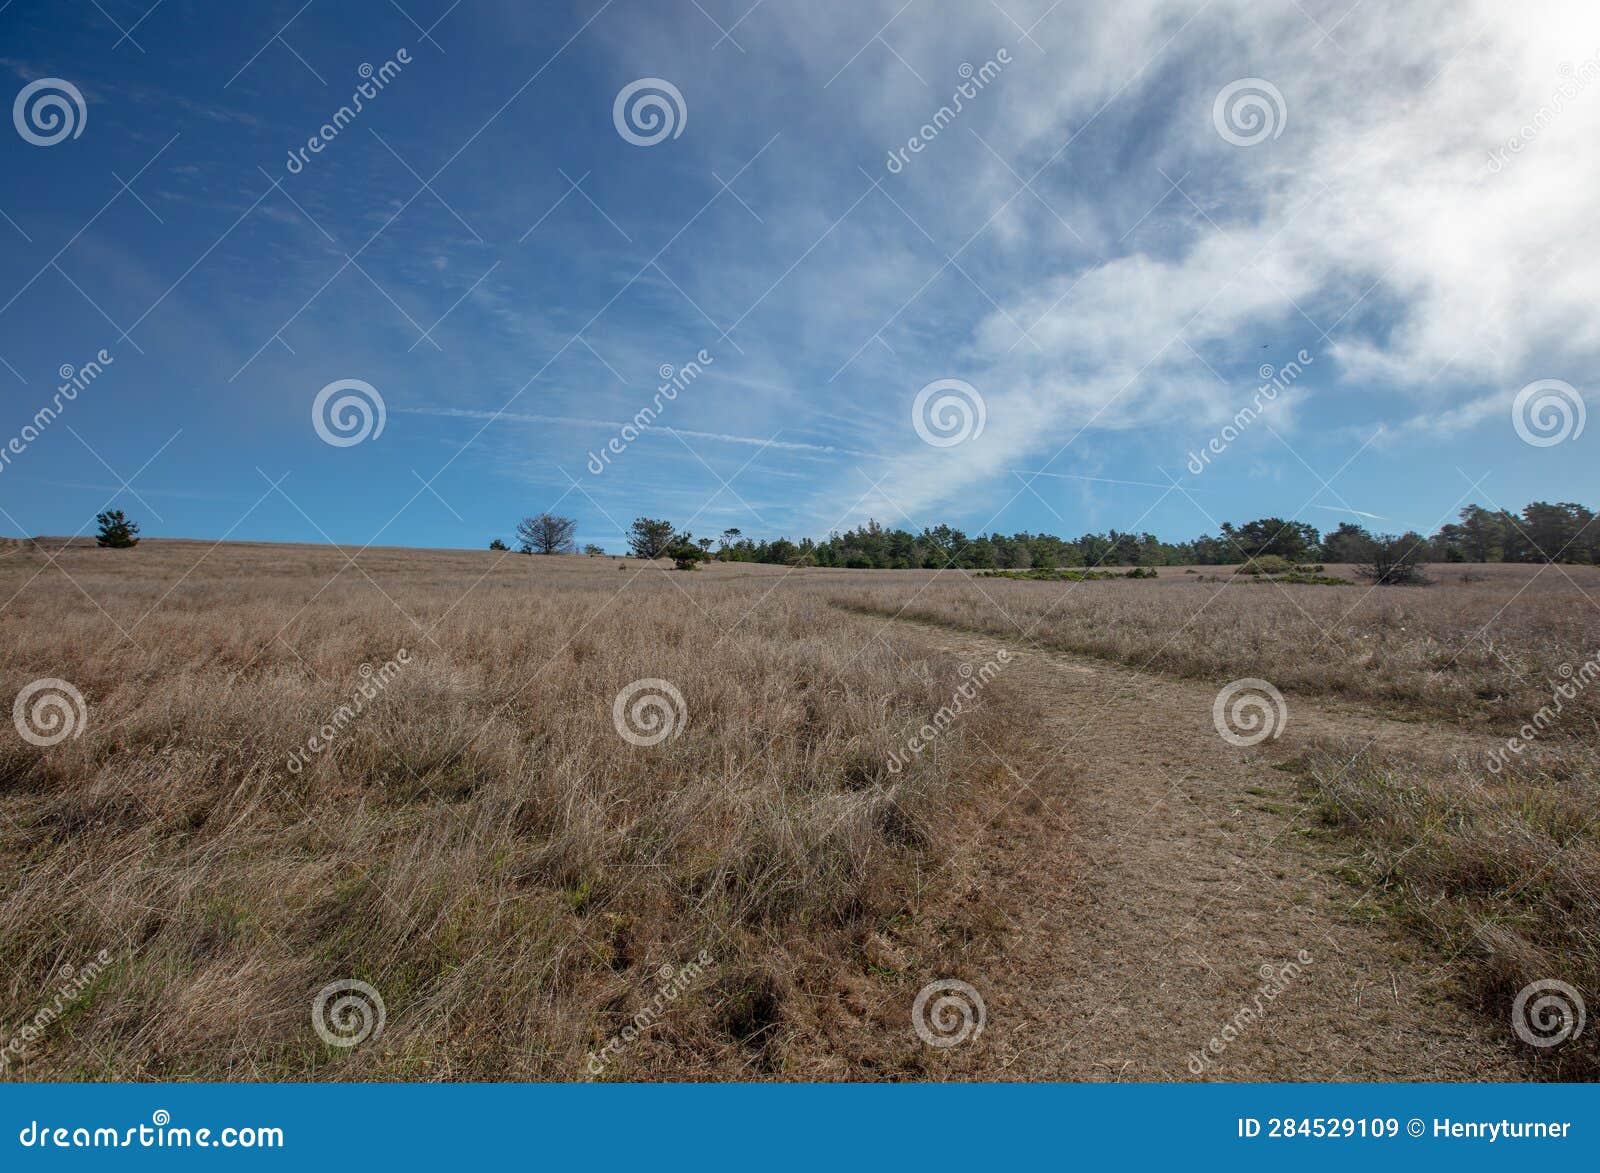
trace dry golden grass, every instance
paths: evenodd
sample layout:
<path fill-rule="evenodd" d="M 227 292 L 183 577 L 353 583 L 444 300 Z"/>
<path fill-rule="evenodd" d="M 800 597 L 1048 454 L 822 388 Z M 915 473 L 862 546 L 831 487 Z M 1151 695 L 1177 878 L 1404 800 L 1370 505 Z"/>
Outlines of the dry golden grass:
<path fill-rule="evenodd" d="M 1335 696 L 1386 715 L 1513 727 L 1549 700 L 1548 679 L 1593 655 L 1593 568 L 1441 567 L 1429 589 L 1223 584 L 1168 568 L 1154 581 L 1047 583 L 972 578 L 962 573 L 821 571 L 719 563 L 688 575 L 629 560 L 373 549 L 350 558 L 324 547 L 146 541 L 128 552 L 44 540 L 0 550 L 0 697 L 46 676 L 71 681 L 88 703 L 82 737 L 40 748 L 7 731 L 0 743 L 0 1024 L 43 1023 L 19 1044 L 0 1036 L 0 1067 L 10 1078 L 263 1079 L 907 1078 L 927 1075 L 930 1050 L 866 1011 L 960 967 L 935 937 L 971 942 L 994 930 L 982 901 L 938 908 L 925 941 L 914 921 L 983 868 L 966 848 L 994 811 L 1002 764 L 1037 760 L 1030 699 L 1005 678 L 900 774 L 887 763 L 962 683 L 957 658 L 896 637 L 889 615 L 1210 680 L 1265 676 L 1291 696 Z M 1591 994 L 1597 977 L 1595 689 L 1574 698 L 1528 760 L 1495 780 L 1452 762 L 1375 762 L 1313 773 L 1319 809 L 1357 845 L 1356 870 L 1406 922 L 1473 961 L 1479 995 L 1501 1012 L 1507 983 L 1577 968 Z M 329 983 L 354 977 L 378 988 L 388 1016 L 382 1037 L 348 1050 L 326 1044 L 312 1028 L 312 999 Z M 611 706 L 622 688 L 647 677 L 671 681 L 684 698 L 682 736 L 642 747 L 618 735 Z M 295 770 L 289 755 L 330 722 L 337 734 Z"/>
<path fill-rule="evenodd" d="M 856 956 L 877 926 L 905 906 L 918 872 L 937 869 L 955 807 L 996 768 L 972 737 L 1006 741 L 997 709 L 980 707 L 898 775 L 886 770 L 890 750 L 948 700 L 959 678 L 955 659 L 910 659 L 844 630 L 839 613 L 808 592 L 775 594 L 747 619 L 772 568 L 724 568 L 691 576 L 617 560 L 374 549 L 349 562 L 330 549 L 239 545 L 145 542 L 133 551 L 21 550 L 0 562 L 4 697 L 42 676 L 70 680 L 88 702 L 83 736 L 41 749 L 7 731 L 0 754 L 0 1020 L 14 1031 L 53 1003 L 64 965 L 82 969 L 105 950 L 111 964 L 8 1063 L 12 1077 L 106 1079 L 559 1079 L 784 1076 L 863 1074 L 814 1064 L 819 1015 L 806 1005 L 807 975 Z M 312 998 L 329 982 L 353 977 L 377 987 L 388 1011 L 382 1039 L 347 1050 L 325 1045 L 311 1029 Z M 685 701 L 682 735 L 650 747 L 626 743 L 613 725 L 613 698 L 641 677 L 671 680 Z M 668 984 L 659 971 L 704 955 L 712 962 L 635 1043 L 602 1065 L 589 1060 Z M 403 647 L 410 661 L 296 774 L 288 755 L 334 716 Z"/>
<path fill-rule="evenodd" d="M 1443 951 L 1463 971 L 1459 986 L 1487 1012 L 1502 1021 L 1522 988 L 1560 975 L 1593 1008 L 1600 993 L 1600 778 L 1593 746 L 1568 745 L 1526 753 L 1496 774 L 1480 761 L 1370 755 L 1359 746 L 1326 747 L 1307 761 L 1304 786 L 1324 824 L 1346 833 L 1355 842 L 1351 879 L 1372 890 L 1372 900 Z M 1593 1079 L 1600 1075 L 1600 1044 L 1592 1027 L 1559 1047 L 1525 1049 L 1550 1079 Z"/>
<path fill-rule="evenodd" d="M 1451 720 L 1504 735 L 1535 728 L 1532 747 L 1495 773 L 1482 758 L 1373 757 L 1360 742 L 1327 749 L 1308 762 L 1306 787 L 1325 826 L 1339 829 L 1353 854 L 1348 878 L 1376 892 L 1376 904 L 1458 963 L 1461 993 L 1502 1024 L 1520 989 L 1559 974 L 1593 1007 L 1600 1000 L 1600 684 L 1581 686 L 1585 663 L 1600 662 L 1600 569 L 1496 565 L 1431 567 L 1431 587 L 1293 586 L 1227 581 L 1225 569 L 1165 570 L 1156 582 L 1033 583 L 986 579 L 942 581 L 914 595 L 903 585 L 866 585 L 841 594 L 844 604 L 866 613 L 929 621 L 1180 675 L 1213 679 L 1265 677 L 1292 697 L 1336 696 L 1392 717 Z M 1571 1044 L 1548 1050 L 1523 1048 L 1552 1079 L 1600 1076 L 1600 1034 L 1591 1030 Z M 1574 692 L 1551 722 L 1530 726 L 1541 709 L 1551 715 L 1557 685 Z M 1328 572 L 1354 577 L 1346 566 Z"/>
<path fill-rule="evenodd" d="M 1223 681 L 1247 676 L 1268 678 L 1285 693 L 1345 697 L 1382 707 L 1393 715 L 1437 717 L 1513 728 L 1550 699 L 1550 681 L 1600 652 L 1600 569 L 1584 566 L 1432 566 L 1436 585 L 1422 588 L 1292 585 L 1223 581 L 1227 568 L 1162 569 L 1156 581 L 1049 583 L 951 576 L 921 590 L 876 575 L 839 594 L 842 602 L 864 612 L 941 623 L 1052 649 L 1101 657 L 1165 673 Z M 1600 688 L 1578 698 L 1556 736 L 1600 736 Z M 1328 573 L 1354 578 L 1349 567 L 1329 566 Z"/>

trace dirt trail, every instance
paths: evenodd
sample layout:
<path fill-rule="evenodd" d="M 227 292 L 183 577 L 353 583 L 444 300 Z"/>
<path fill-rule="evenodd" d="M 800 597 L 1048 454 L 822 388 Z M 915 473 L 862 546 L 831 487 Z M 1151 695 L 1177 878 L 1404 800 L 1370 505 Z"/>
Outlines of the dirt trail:
<path fill-rule="evenodd" d="M 940 1052 L 934 1077 L 1046 1080 L 1187 1080 L 1199 1077 L 1228 1080 L 1466 1080 L 1527 1078 L 1519 1058 L 1484 1018 L 1451 999 L 1444 960 L 1382 918 L 1363 890 L 1336 876 L 1340 849 L 1309 838 L 1293 779 L 1273 766 L 1322 736 L 1372 740 L 1377 748 L 1460 750 L 1479 744 L 1467 730 L 1397 721 L 1291 696 L 1282 736 L 1253 749 L 1226 744 L 1212 723 L 1217 684 L 1163 678 L 1102 661 L 1036 650 L 962 632 L 899 620 L 891 634 L 942 648 L 977 663 L 1007 645 L 1015 657 L 1005 676 L 1046 705 L 1038 737 L 1054 749 L 1054 761 L 1019 793 L 974 852 L 984 892 L 1008 918 L 1003 947 L 993 959 L 977 959 L 989 1022 L 980 1042 Z M 1301 969 L 1251 1023 L 1267 967 L 1292 961 Z M 1222 1053 L 1195 1059 L 1213 1037 L 1224 1043 Z M 1237 1019 L 1244 1024 L 1231 1041 L 1222 1032 Z"/>

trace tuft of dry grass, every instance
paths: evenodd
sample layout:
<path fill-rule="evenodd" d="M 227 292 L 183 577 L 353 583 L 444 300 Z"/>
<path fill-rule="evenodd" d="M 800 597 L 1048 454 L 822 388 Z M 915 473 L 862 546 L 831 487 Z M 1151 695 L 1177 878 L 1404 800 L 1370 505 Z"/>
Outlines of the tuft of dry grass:
<path fill-rule="evenodd" d="M 3 697 L 44 676 L 70 680 L 87 700 L 83 735 L 48 748 L 0 737 L 0 1025 L 48 1021 L 5 1065 L 8 1076 L 35 1079 L 441 1079 L 724 1078 L 873 1075 L 866 1067 L 815 1067 L 828 1014 L 806 1000 L 864 948 L 946 858 L 952 828 L 999 769 L 974 739 L 1005 746 L 1013 731 L 1003 705 L 980 705 L 897 775 L 887 770 L 890 751 L 948 700 L 960 677 L 954 657 L 903 655 L 870 640 L 814 595 L 784 590 L 749 614 L 765 585 L 612 560 L 374 549 L 353 559 L 319 548 L 148 542 L 126 552 L 45 545 L 0 561 Z M 388 1016 L 382 1037 L 349 1050 L 325 1044 L 310 1021 L 319 989 L 348 978 L 377 988 Z M 630 745 L 613 726 L 613 698 L 644 678 L 669 680 L 682 696 L 682 734 L 655 745 Z M 104 951 L 110 963 L 54 1017 L 64 966 L 81 972 Z M 659 1000 L 668 966 L 687 979 L 664 1013 L 639 1016 Z M 330 723 L 331 743 L 291 770 L 290 753 Z M 630 1027 L 638 1033 L 597 1064 L 590 1056 Z"/>
<path fill-rule="evenodd" d="M 1323 823 L 1349 837 L 1354 846 L 1351 878 L 1373 890 L 1371 898 L 1461 966 L 1463 992 L 1512 1035 L 1515 996 L 1531 983 L 1555 979 L 1575 988 L 1591 1010 L 1600 1008 L 1600 773 L 1592 747 L 1540 747 L 1495 774 L 1483 762 L 1372 754 L 1352 746 L 1322 746 L 1304 764 L 1303 789 Z M 1581 1035 L 1549 1049 L 1523 1048 L 1543 1075 L 1556 1079 L 1593 1079 L 1600 1075 L 1600 1039 L 1591 1022 Z"/>

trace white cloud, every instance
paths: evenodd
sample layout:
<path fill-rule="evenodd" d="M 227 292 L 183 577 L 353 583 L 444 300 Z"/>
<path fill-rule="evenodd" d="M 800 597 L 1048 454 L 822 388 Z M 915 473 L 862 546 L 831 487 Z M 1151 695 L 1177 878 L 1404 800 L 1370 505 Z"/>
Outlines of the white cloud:
<path fill-rule="evenodd" d="M 1600 282 L 1600 223 L 1591 210 L 1600 175 L 1600 83 L 1581 91 L 1541 125 L 1532 144 L 1494 174 L 1488 152 L 1549 103 L 1563 81 L 1562 62 L 1579 65 L 1600 50 L 1600 7 L 1575 3 L 1358 5 L 1325 42 L 1295 5 L 1221 4 L 1175 37 L 1155 65 L 1118 90 L 1172 33 L 1171 6 L 1148 6 L 1117 54 L 1127 72 L 1074 70 L 1085 49 L 1104 66 L 1106 28 L 1128 9 L 1122 4 L 1043 23 L 1034 33 L 1051 53 L 1049 64 L 1028 73 L 1025 62 L 1005 78 L 1007 110 L 1028 112 L 1011 126 L 1015 154 L 1040 161 L 1102 109 L 1112 119 L 1123 102 L 1147 114 L 1146 149 L 1118 161 L 1129 172 L 1160 168 L 1216 200 L 1203 217 L 1175 192 L 1166 201 L 1193 215 L 1189 239 L 1160 254 L 1133 249 L 1094 260 L 1065 255 L 1053 275 L 1009 287 L 971 321 L 965 377 L 986 393 L 989 425 L 981 439 L 943 452 L 910 451 L 882 488 L 908 512 L 960 499 L 1026 454 L 1047 458 L 1087 428 L 1126 428 L 1231 415 L 1250 390 L 1221 385 L 1189 349 L 1253 360 L 1257 337 L 1285 337 L 1324 357 L 1351 388 L 1374 379 L 1413 404 L 1373 402 L 1380 414 L 1444 411 L 1454 427 L 1490 418 L 1510 385 L 1575 369 L 1600 348 L 1592 297 Z M 1229 146 L 1210 125 L 1210 96 L 1234 77 L 1269 76 L 1287 96 L 1289 119 L 1283 137 L 1255 149 Z M 1067 171 L 1044 195 L 1081 185 L 1074 163 L 1106 160 L 1086 135 L 1062 156 Z M 1133 223 L 1144 208 L 1113 205 L 1108 218 Z M 1003 191 L 1016 181 L 989 175 L 968 186 Z M 1158 87 L 1172 102 L 1161 109 L 1150 95 Z M 930 163 L 924 182 L 948 182 Z"/>
<path fill-rule="evenodd" d="M 1094 441 L 1109 432 L 1171 439 L 1170 469 L 1251 399 L 1257 365 L 1312 353 L 1313 375 L 1272 407 L 1271 427 L 1292 443 L 1314 424 L 1409 444 L 1428 420 L 1448 434 L 1491 425 L 1517 387 L 1536 377 L 1578 378 L 1600 351 L 1592 291 L 1600 285 L 1600 222 L 1591 211 L 1600 180 L 1600 81 L 1589 83 L 1545 117 L 1566 76 L 1600 52 L 1600 6 L 1569 0 L 1403 0 L 1379 5 L 1287 0 L 1004 1 L 1029 39 L 993 4 L 882 1 L 849 5 L 761 6 L 737 28 L 738 51 L 698 14 L 662 10 L 593 26 L 614 77 L 674 76 L 689 101 L 688 132 L 665 153 L 624 153 L 621 174 L 646 175 L 691 212 L 714 190 L 711 171 L 728 178 L 769 143 L 735 186 L 748 211 L 723 193 L 660 260 L 672 282 L 649 270 L 585 335 L 630 382 L 706 343 L 716 351 L 715 394 L 684 408 L 681 435 L 751 448 L 786 430 L 751 472 L 836 455 L 844 474 L 789 503 L 783 522 L 802 532 L 833 522 L 876 477 L 883 482 L 845 520 L 997 509 L 1026 491 L 1014 470 L 1159 484 L 1158 468 L 1104 469 Z M 472 298 L 527 350 L 509 374 L 493 367 L 470 383 L 493 408 L 543 364 L 590 311 L 532 303 L 503 272 Z M 574 345 L 516 407 L 549 407 L 504 418 L 615 430 L 628 397 Z M 918 388 L 945 376 L 968 380 L 985 396 L 988 423 L 980 439 L 939 451 L 916 439 L 908 414 Z M 1287 104 L 1283 134 L 1256 147 L 1231 146 L 1212 126 L 1212 99 L 1229 82 L 1254 75 L 1274 82 Z M 948 100 L 963 63 L 980 64 L 1005 46 L 1015 61 L 897 175 L 883 161 Z M 639 244 L 613 265 L 619 287 L 683 220 L 641 228 L 620 211 Z M 588 212 L 576 206 L 539 239 L 553 250 Z M 1503 166 L 1491 168 L 1491 152 L 1513 135 L 1527 141 Z M 1289 458 L 1262 428 L 1253 457 Z M 432 413 L 488 419 L 479 403 Z"/>

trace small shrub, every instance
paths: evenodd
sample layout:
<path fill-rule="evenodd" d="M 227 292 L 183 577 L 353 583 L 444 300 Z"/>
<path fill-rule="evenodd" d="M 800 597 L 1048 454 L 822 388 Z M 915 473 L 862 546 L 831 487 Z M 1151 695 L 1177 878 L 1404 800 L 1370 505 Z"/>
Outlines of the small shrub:
<path fill-rule="evenodd" d="M 1273 575 L 1293 572 L 1296 568 L 1292 562 L 1278 555 L 1264 554 L 1249 559 L 1239 567 L 1237 573 L 1252 575 Z"/>
<path fill-rule="evenodd" d="M 138 543 L 139 525 L 127 520 L 121 509 L 98 513 L 97 520 L 99 528 L 96 541 L 101 548 L 131 548 Z"/>
<path fill-rule="evenodd" d="M 1293 573 L 1261 579 L 1255 581 L 1276 584 L 1319 585 L 1352 585 L 1352 580 L 1326 574 L 1310 572 L 1298 567 Z"/>
<path fill-rule="evenodd" d="M 676 569 L 694 571 L 698 562 L 709 559 L 709 552 L 696 544 L 691 535 L 686 533 L 677 535 L 673 543 L 664 552 L 672 558 Z"/>

